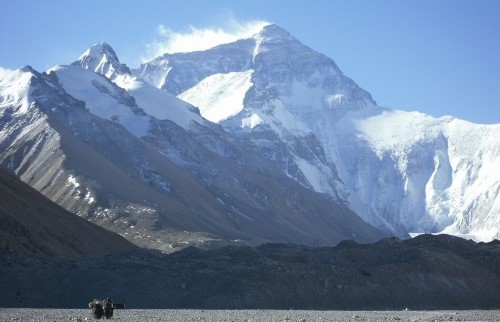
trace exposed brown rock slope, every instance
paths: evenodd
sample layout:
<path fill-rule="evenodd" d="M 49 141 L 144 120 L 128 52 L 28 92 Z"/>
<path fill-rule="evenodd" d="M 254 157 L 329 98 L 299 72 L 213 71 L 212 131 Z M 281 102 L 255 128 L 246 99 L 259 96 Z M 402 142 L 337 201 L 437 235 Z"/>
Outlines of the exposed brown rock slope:
<path fill-rule="evenodd" d="M 133 250 L 138 248 L 117 234 L 89 222 L 73 214 L 51 201 L 34 189 L 0 169 L 0 255 L 14 254 L 21 255 L 59 256 L 77 258 L 88 256 L 95 256 Z"/>

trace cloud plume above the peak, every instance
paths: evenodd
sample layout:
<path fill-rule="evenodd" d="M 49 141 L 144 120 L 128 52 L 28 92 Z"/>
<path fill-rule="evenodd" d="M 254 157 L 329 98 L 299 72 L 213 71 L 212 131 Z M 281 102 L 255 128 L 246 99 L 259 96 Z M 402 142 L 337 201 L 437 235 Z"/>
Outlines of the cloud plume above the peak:
<path fill-rule="evenodd" d="M 218 45 L 232 42 L 238 39 L 249 37 L 259 32 L 262 28 L 271 23 L 260 20 L 255 20 L 243 22 L 236 21 L 235 19 L 231 19 L 227 22 L 225 27 L 205 27 L 199 28 L 191 25 L 184 31 L 175 31 L 164 25 L 160 24 L 156 29 L 157 39 L 147 45 L 147 54 L 141 58 L 145 62 L 162 55 L 166 53 L 189 52 L 209 49 Z"/>

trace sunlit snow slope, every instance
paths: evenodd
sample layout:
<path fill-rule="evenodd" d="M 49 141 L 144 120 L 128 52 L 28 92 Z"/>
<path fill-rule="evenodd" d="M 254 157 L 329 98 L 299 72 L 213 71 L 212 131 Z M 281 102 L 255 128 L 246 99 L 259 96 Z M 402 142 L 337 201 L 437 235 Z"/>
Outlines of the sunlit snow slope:
<path fill-rule="evenodd" d="M 500 216 L 499 192 L 500 146 L 500 125 L 477 125 L 450 117 L 436 118 L 421 113 L 375 108 L 352 113 L 340 121 L 337 128 L 339 155 L 344 171 L 342 177 L 351 191 L 350 199 L 352 207 L 359 213 L 363 213 L 373 223 L 380 219 L 397 230 L 419 233 L 428 232 L 443 232 L 472 237 L 479 240 L 488 240 L 499 238 Z"/>
<path fill-rule="evenodd" d="M 245 94 L 252 85 L 251 80 L 251 76 L 254 70 L 249 70 L 244 72 L 234 72 L 226 74 L 218 74 L 212 75 L 206 78 L 193 87 L 178 96 L 180 98 L 198 107 L 202 116 L 207 120 L 218 123 L 239 113 L 244 107 L 244 102 Z"/>
<path fill-rule="evenodd" d="M 57 66 L 50 70 L 56 73 L 61 85 L 71 96 L 85 102 L 90 112 L 103 118 L 119 122 L 132 133 L 137 136 L 142 136 L 146 135 L 149 129 L 150 118 L 141 110 L 137 106 L 132 98 L 122 89 L 114 84 L 106 78 L 91 71 L 82 68 L 78 66 L 70 65 L 72 66 Z"/>

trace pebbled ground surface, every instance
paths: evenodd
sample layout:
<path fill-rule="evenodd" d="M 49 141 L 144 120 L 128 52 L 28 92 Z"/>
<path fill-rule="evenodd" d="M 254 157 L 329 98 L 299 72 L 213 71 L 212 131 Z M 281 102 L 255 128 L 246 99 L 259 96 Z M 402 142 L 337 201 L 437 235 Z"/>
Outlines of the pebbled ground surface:
<path fill-rule="evenodd" d="M 290 310 L 153 310 L 144 310 L 128 309 L 126 310 L 116 310 L 113 320 L 128 321 L 214 321 L 229 322 L 286 321 L 296 322 L 317 321 L 500 321 L 500 310 L 484 311 L 383 311 L 312 311 Z M 0 321 L 93 321 L 90 310 L 82 309 L 0 309 Z"/>

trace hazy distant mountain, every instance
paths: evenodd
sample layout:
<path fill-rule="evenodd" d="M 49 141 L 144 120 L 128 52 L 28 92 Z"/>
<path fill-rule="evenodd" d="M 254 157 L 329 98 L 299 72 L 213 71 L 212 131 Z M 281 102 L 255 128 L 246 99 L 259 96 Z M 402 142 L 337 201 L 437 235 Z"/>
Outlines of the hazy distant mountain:
<path fill-rule="evenodd" d="M 22 255 L 57 256 L 77 258 L 81 257 L 102 255 L 128 251 L 137 250 L 138 248 L 119 235 L 106 230 L 83 219 L 71 213 L 49 200 L 34 189 L 0 169 L 0 256 L 11 255 Z"/>
<path fill-rule="evenodd" d="M 199 52 L 166 54 L 142 65 L 131 73 L 143 80 L 198 107 L 203 117 L 217 123 L 234 136 L 250 139 L 252 147 L 271 162 L 283 173 L 311 190 L 329 195 L 333 199 L 344 203 L 368 222 L 382 229 L 401 235 L 413 232 L 443 232 L 485 240 L 500 238 L 500 173 L 496 169 L 500 168 L 500 125 L 478 125 L 450 117 L 436 118 L 416 112 L 406 112 L 379 107 L 368 93 L 343 74 L 333 60 L 304 45 L 279 26 L 269 25 L 252 37 Z"/>

